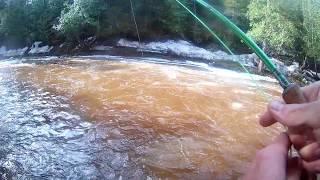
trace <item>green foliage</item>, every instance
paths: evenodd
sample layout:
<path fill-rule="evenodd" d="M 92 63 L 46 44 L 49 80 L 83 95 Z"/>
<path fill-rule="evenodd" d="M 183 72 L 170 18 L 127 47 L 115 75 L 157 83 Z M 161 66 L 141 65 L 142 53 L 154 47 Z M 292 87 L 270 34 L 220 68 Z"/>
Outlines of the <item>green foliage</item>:
<path fill-rule="evenodd" d="M 30 32 L 30 37 L 31 41 L 40 41 L 49 42 L 50 38 L 54 32 L 53 26 L 57 19 L 60 15 L 63 8 L 64 1 L 62 0 L 31 0 L 28 4 L 28 21 L 33 23 L 29 24 L 28 29 Z"/>
<path fill-rule="evenodd" d="M 100 29 L 101 18 L 103 20 L 103 14 L 106 10 L 107 5 L 105 1 L 101 0 L 74 0 L 72 4 L 68 4 L 62 13 L 60 18 L 59 23 L 56 27 L 57 30 L 62 32 L 69 40 L 80 40 L 81 36 L 91 35 L 94 34 L 94 31 Z"/>
<path fill-rule="evenodd" d="M 305 29 L 304 41 L 305 43 L 305 49 L 307 56 L 314 58 L 319 61 L 320 61 L 320 3 L 319 1 L 309 0 L 304 0 L 303 3 L 303 16 L 304 18 L 303 25 Z"/>
<path fill-rule="evenodd" d="M 8 43 L 14 46 L 29 44 L 35 41 L 43 41 L 48 43 L 54 31 L 52 27 L 57 20 L 61 13 L 63 6 L 64 0 L 1 0 L 0 3 L 1 23 L 0 28 L 0 35 L 2 34 L 3 38 L 5 38 Z"/>
<path fill-rule="evenodd" d="M 75 0 L 73 3 L 68 5 L 66 9 L 62 13 L 59 24 L 56 28 L 71 39 L 79 39 L 86 34 L 87 35 L 95 35 L 102 38 L 106 38 L 110 36 L 118 35 L 122 35 L 130 37 L 136 37 L 136 30 L 133 18 L 131 6 L 128 0 L 120 0 L 107 2 L 102 0 Z M 162 1 L 154 0 L 140 0 L 138 1 L 132 0 L 134 12 L 140 33 L 143 37 L 158 37 L 165 34 L 170 34 L 170 35 L 183 37 L 190 32 L 189 23 L 191 18 L 188 13 L 181 8 L 174 0 L 166 0 Z M 182 0 L 185 4 L 190 5 L 187 0 Z"/>
<path fill-rule="evenodd" d="M 56 27 L 56 29 L 66 35 L 69 39 L 78 38 L 85 25 L 84 19 L 85 19 L 83 12 L 81 10 L 80 4 L 75 1 L 74 3 L 70 5 L 63 11 L 59 21 L 59 23 Z"/>
<path fill-rule="evenodd" d="M 247 18 L 246 19 L 246 14 L 248 10 L 248 6 L 250 2 L 250 0 L 224 0 L 224 14 L 228 16 L 232 21 L 240 27 L 245 30 L 247 30 L 249 26 L 249 22 Z"/>
<path fill-rule="evenodd" d="M 250 25 L 251 29 L 250 29 L 249 33 L 254 39 L 263 44 L 268 46 L 274 51 L 281 54 L 285 51 L 294 49 L 296 40 L 299 35 L 299 31 L 296 26 L 294 22 L 293 22 L 286 16 L 286 12 L 282 9 L 280 7 L 279 1 L 273 0 L 275 1 L 267 0 L 252 0 L 249 6 L 248 17 L 250 21 Z"/>
<path fill-rule="evenodd" d="M 103 39 L 115 36 L 137 38 L 135 25 L 132 16 L 132 10 L 128 0 L 107 1 L 105 0 L 41 0 L 0 0 L 0 8 L 3 7 L 4 17 L 1 25 L 0 34 L 5 34 L 5 39 L 12 41 L 14 37 L 19 44 L 29 44 L 35 41 L 42 41 L 50 43 L 57 38 L 64 38 L 68 41 L 80 41 L 89 36 L 96 36 Z M 153 38 L 169 37 L 174 38 L 184 38 L 198 42 L 212 40 L 212 38 L 198 23 L 187 11 L 180 7 L 175 0 L 132 0 L 133 4 L 133 8 L 140 33 L 142 37 L 146 39 Z M 194 13 L 203 17 L 211 27 L 216 28 L 218 33 L 226 37 L 230 37 L 230 32 L 226 33 L 226 29 L 221 27 L 216 20 L 193 1 L 189 0 L 179 0 L 191 9 Z M 243 16 L 245 12 L 247 0 L 241 0 L 241 3 L 234 0 L 234 5 L 227 7 L 227 3 L 221 0 L 212 2 L 222 7 L 226 5 L 226 11 L 233 12 L 240 8 L 242 12 L 236 16 L 232 16 L 236 20 L 239 25 L 247 19 Z M 20 32 L 9 31 L 10 29 L 15 29 Z M 226 40 L 233 41 L 233 38 L 226 38 Z"/>
<path fill-rule="evenodd" d="M 187 12 L 179 6 L 177 4 L 175 1 L 176 0 L 167 0 L 166 2 L 165 0 L 165 5 L 162 12 L 166 10 L 171 13 L 166 14 L 166 16 L 160 15 L 161 18 L 163 23 L 164 27 L 168 27 L 169 31 L 174 32 L 172 33 L 183 35 L 184 33 L 188 33 L 189 30 L 189 32 L 191 31 L 187 28 L 195 24 L 190 24 L 193 20 L 189 15 L 189 13 Z M 191 9 L 192 9 L 192 4 L 187 2 L 191 2 L 186 0 L 181 0 L 181 2 L 187 6 Z"/>
<path fill-rule="evenodd" d="M 132 9 L 135 15 L 140 34 L 143 39 L 174 38 L 183 38 L 200 43 L 213 41 L 212 36 L 204 30 L 201 25 L 173 0 L 132 0 L 133 6 L 132 8 L 129 0 L 0 0 L 0 43 L 20 46 L 29 45 L 35 41 L 43 41 L 47 43 L 53 43 L 60 40 L 64 40 L 72 42 L 80 42 L 90 36 L 95 36 L 99 39 L 106 39 L 116 36 L 132 38 L 137 38 L 136 28 L 133 20 Z M 320 1 L 315 0 L 207 0 L 216 7 L 261 44 L 270 52 L 277 54 L 299 54 L 315 59 L 320 59 Z M 243 46 L 237 37 L 216 19 L 206 10 L 197 4 L 195 0 L 179 0 L 207 23 L 227 44 L 234 48 Z"/>
<path fill-rule="evenodd" d="M 2 16 L 0 31 L 7 40 L 8 41 L 13 45 L 26 42 L 26 38 L 24 37 L 28 37 L 28 29 L 27 24 L 28 20 L 27 15 L 27 5 L 25 0 L 8 0 L 5 9 L 2 10 L 3 15 Z"/>
<path fill-rule="evenodd" d="M 5 7 L 6 9 L 6 4 L 5 0 L 0 0 L 0 43 L 2 43 L 5 37 L 3 31 L 1 30 L 3 26 L 2 25 L 2 21 L 3 23 L 5 13 L 4 12 Z"/>
<path fill-rule="evenodd" d="M 249 0 L 224 0 L 223 3 L 224 10 L 224 14 L 238 26 L 243 30 L 246 31 L 249 29 L 249 21 L 246 16 L 246 14 L 248 10 Z M 240 39 L 231 31 L 226 29 L 225 26 L 221 26 L 225 28 L 221 30 L 220 36 L 225 40 L 228 45 L 229 46 L 235 48 L 241 43 Z"/>
<path fill-rule="evenodd" d="M 2 11 L 6 6 L 6 1 L 4 0 L 0 0 L 0 11 Z"/>

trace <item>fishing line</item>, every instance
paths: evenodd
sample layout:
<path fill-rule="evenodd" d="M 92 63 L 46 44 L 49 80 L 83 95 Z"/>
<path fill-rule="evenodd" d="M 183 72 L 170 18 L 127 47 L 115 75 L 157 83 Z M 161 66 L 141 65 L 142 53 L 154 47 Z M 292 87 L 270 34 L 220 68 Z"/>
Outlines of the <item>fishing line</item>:
<path fill-rule="evenodd" d="M 141 40 L 138 26 L 136 21 L 136 17 L 134 11 L 132 0 L 130 0 L 131 11 L 133 20 L 135 25 L 136 31 L 138 38 L 139 42 L 139 46 L 141 49 Z M 142 50 L 141 51 L 141 55 L 144 56 L 144 54 Z"/>
<path fill-rule="evenodd" d="M 289 90 L 290 88 L 290 83 L 288 79 L 279 71 L 270 59 L 262 49 L 248 36 L 238 27 L 231 21 L 221 13 L 212 6 L 204 1 L 205 0 L 196 0 L 199 4 L 206 8 L 213 13 L 214 17 L 215 16 L 221 21 L 230 29 L 242 40 L 243 40 L 245 44 L 253 50 L 256 54 L 264 63 L 271 72 L 279 82 L 282 88 L 286 91 L 288 87 Z M 291 148 L 288 155 L 292 156 L 292 149 Z M 262 94 L 266 95 L 266 93 L 260 89 L 258 90 L 261 90 Z M 285 125 L 284 127 L 288 132 L 288 129 Z M 298 99 L 289 99 L 295 101 Z M 251 77 L 252 76 L 250 72 L 248 73 Z M 297 88 L 296 91 L 300 91 Z M 299 94 L 298 92 L 295 93 Z M 175 0 L 178 1 L 180 0 Z"/>
<path fill-rule="evenodd" d="M 263 61 L 266 66 L 278 81 L 283 89 L 287 89 L 291 84 L 287 78 L 280 72 L 265 52 L 248 36 L 237 26 L 225 16 L 217 10 L 214 7 L 207 3 L 203 0 L 196 0 L 199 4 L 206 8 L 225 25 L 234 32 L 234 34 L 238 36 L 241 40 L 243 40 L 246 45 L 252 49 L 259 58 Z"/>
<path fill-rule="evenodd" d="M 187 11 L 202 25 L 212 34 L 210 35 L 213 35 L 226 50 L 232 55 L 234 55 L 230 48 L 226 45 L 223 41 L 210 27 L 195 14 L 187 7 L 182 3 L 178 0 L 174 0 L 178 3 Z"/>
<path fill-rule="evenodd" d="M 219 42 L 228 52 L 231 56 L 232 54 L 233 58 L 236 56 L 231 50 L 223 41 L 210 27 L 187 7 L 179 0 L 175 0 L 178 4 L 191 14 L 198 22 L 214 36 Z M 255 85 L 259 91 L 258 92 L 262 95 L 268 99 L 270 99 L 270 95 L 266 94 L 262 89 L 261 86 L 258 85 L 257 81 L 254 77 L 252 73 L 245 67 L 245 65 L 238 60 L 234 59 L 236 61 L 244 71 L 250 78 L 255 84 Z M 196 0 L 197 2 L 199 1 L 197 0 Z"/>

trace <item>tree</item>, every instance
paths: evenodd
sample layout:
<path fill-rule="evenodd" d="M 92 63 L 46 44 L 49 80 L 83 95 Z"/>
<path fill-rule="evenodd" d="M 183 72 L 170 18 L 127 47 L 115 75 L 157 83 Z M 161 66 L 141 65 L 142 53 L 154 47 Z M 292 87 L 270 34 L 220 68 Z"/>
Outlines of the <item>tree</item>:
<path fill-rule="evenodd" d="M 69 40 L 73 41 L 75 40 L 80 41 L 82 36 L 89 36 L 95 34 L 97 30 L 99 31 L 101 24 L 101 20 L 106 17 L 102 16 L 105 11 L 107 6 L 106 1 L 100 0 L 75 0 L 65 8 L 59 20 L 59 24 L 56 27 L 56 29 L 64 34 Z"/>
<path fill-rule="evenodd" d="M 171 34 L 183 36 L 186 32 L 187 26 L 189 22 L 187 21 L 188 13 L 182 8 L 177 4 L 175 0 L 165 0 L 161 1 L 155 0 L 142 0 L 136 1 L 132 0 L 137 23 L 142 35 L 147 37 L 150 36 L 158 36 L 164 34 Z M 126 0 L 120 0 L 114 1 L 110 4 L 109 14 L 108 12 L 109 21 L 117 31 L 131 34 L 135 34 L 135 28 L 134 23 L 132 17 L 130 3 Z M 183 4 L 189 5 L 188 0 L 181 0 Z"/>
<path fill-rule="evenodd" d="M 295 48 L 295 43 L 299 35 L 299 31 L 295 23 L 290 20 L 286 15 L 287 13 L 283 12 L 280 5 L 281 2 L 276 0 L 252 0 L 248 8 L 248 17 L 250 21 L 250 28 L 249 35 L 262 44 L 263 44 L 264 48 L 269 47 L 273 51 L 279 54 L 287 54 L 287 51 L 293 51 Z"/>
<path fill-rule="evenodd" d="M 28 4 L 28 18 L 30 23 L 28 28 L 30 32 L 30 38 L 32 42 L 35 41 L 42 41 L 48 43 L 50 39 L 53 35 L 55 33 L 53 28 L 52 28 L 56 22 L 58 17 L 59 17 L 64 6 L 64 0 L 30 0 Z"/>
<path fill-rule="evenodd" d="M 14 46 L 19 46 L 20 44 L 24 44 L 26 41 L 26 37 L 30 36 L 29 35 L 28 26 L 26 22 L 28 22 L 27 13 L 27 7 L 26 9 L 27 4 L 26 0 L 7 0 L 5 8 L 2 11 L 3 14 L 2 19 L 0 32 L 1 32 L 8 43 L 9 45 Z"/>
<path fill-rule="evenodd" d="M 250 0 L 224 0 L 223 2 L 224 10 L 224 14 L 233 22 L 244 31 L 247 31 L 249 28 L 249 22 L 247 17 L 246 16 L 247 10 L 248 12 L 248 7 Z M 224 39 L 225 39 L 227 44 L 231 47 L 236 48 L 241 47 L 242 45 L 241 41 L 233 32 L 229 30 L 223 25 L 224 29 L 222 29 L 223 40 Z"/>
<path fill-rule="evenodd" d="M 319 61 L 320 61 L 320 2 L 315 0 L 304 0 L 303 3 L 303 24 L 305 31 L 304 39 L 305 45 L 305 49 L 306 55 Z"/>
<path fill-rule="evenodd" d="M 4 14 L 4 10 L 6 7 L 6 1 L 4 0 L 0 0 L 0 41 L 1 44 L 4 39 L 4 34 L 2 30 L 1 29 L 2 29 L 2 25 Z"/>
<path fill-rule="evenodd" d="M 4 0 L 0 0 L 0 11 L 2 11 L 6 6 L 6 1 Z"/>
<path fill-rule="evenodd" d="M 224 14 L 228 16 L 233 22 L 239 26 L 244 30 L 247 30 L 249 27 L 249 22 L 246 16 L 246 14 L 248 10 L 248 6 L 250 2 L 250 0 L 224 0 Z"/>

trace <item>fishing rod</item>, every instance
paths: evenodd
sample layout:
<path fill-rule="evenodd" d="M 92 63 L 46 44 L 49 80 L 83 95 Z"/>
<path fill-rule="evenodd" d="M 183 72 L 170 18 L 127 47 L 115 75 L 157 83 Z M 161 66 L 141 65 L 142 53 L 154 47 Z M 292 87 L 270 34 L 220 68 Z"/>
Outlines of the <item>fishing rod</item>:
<path fill-rule="evenodd" d="M 212 12 L 213 15 L 229 28 L 233 31 L 233 33 L 237 35 L 240 39 L 244 41 L 246 45 L 252 49 L 255 53 L 263 62 L 266 66 L 272 73 L 274 76 L 279 82 L 284 91 L 283 90 L 282 96 L 284 100 L 287 104 L 299 104 L 307 102 L 307 100 L 303 93 L 301 89 L 298 85 L 291 82 L 286 78 L 284 74 L 279 71 L 271 60 L 266 54 L 257 44 L 229 19 L 217 10 L 212 6 L 207 3 L 203 0 L 196 0 L 199 4 L 208 9 Z M 288 128 L 287 130 L 289 134 L 294 134 L 300 130 L 299 127 L 295 127 L 297 128 Z M 313 179 L 314 176 L 311 174 L 307 174 L 306 177 L 310 177 Z M 292 150 L 290 150 L 290 157 L 292 154 Z"/>
<path fill-rule="evenodd" d="M 293 83 L 288 80 L 284 74 L 280 72 L 274 64 L 269 57 L 253 40 L 236 25 L 229 19 L 216 9 L 212 6 L 203 0 L 194 0 L 202 6 L 207 9 L 220 21 L 227 27 L 232 30 L 233 33 L 244 42 L 247 46 L 253 50 L 255 54 L 259 57 L 269 70 L 274 76 L 278 81 L 280 85 L 283 89 L 283 98 L 287 104 L 294 104 L 305 103 L 306 99 L 301 89 L 298 85 Z M 175 0 L 181 5 L 182 4 L 179 0 Z"/>
<path fill-rule="evenodd" d="M 298 104 L 307 102 L 306 98 L 301 90 L 300 86 L 289 81 L 284 74 L 280 72 L 265 52 L 248 36 L 241 29 L 225 16 L 209 4 L 202 0 L 193 0 L 195 1 L 207 9 L 212 12 L 212 14 L 231 30 L 235 34 L 250 48 L 254 51 L 255 54 L 259 57 L 274 76 L 276 78 L 283 89 L 284 90 L 282 95 L 284 100 L 288 104 Z M 207 29 L 208 29 L 211 34 L 213 32 L 206 24 L 187 8 L 184 4 L 180 2 L 180 0 L 175 1 L 184 8 Z M 289 128 L 288 131 L 289 135 L 299 131 L 299 127 L 295 128 Z M 220 43 L 221 39 L 214 33 L 213 33 Z M 225 48 L 232 54 L 231 50 L 227 47 Z M 225 45 L 222 41 L 222 45 L 226 46 Z M 291 153 L 293 151 L 290 151 L 290 155 Z"/>
<path fill-rule="evenodd" d="M 176 2 L 180 5 L 194 17 L 204 28 L 208 30 L 208 32 L 212 34 L 217 41 L 226 49 L 229 54 L 233 56 L 235 55 L 232 51 L 223 41 L 206 23 L 202 20 L 191 10 L 179 0 L 176 0 Z M 247 68 L 246 68 L 244 64 L 239 61 L 236 61 L 241 67 L 250 77 L 254 82 L 257 88 L 259 86 L 256 82 L 254 78 Z M 264 93 L 265 92 L 261 91 L 262 95 L 264 95 Z M 195 6 L 195 2 L 194 0 L 194 4 Z"/>
<path fill-rule="evenodd" d="M 198 3 L 210 11 L 211 11 L 214 16 L 218 19 L 243 41 L 247 46 L 253 50 L 256 55 L 260 58 L 269 70 L 274 76 L 276 78 L 283 89 L 282 97 L 287 104 L 299 104 L 307 102 L 307 101 L 300 87 L 300 86 L 289 81 L 284 74 L 280 72 L 265 52 L 247 35 L 241 29 L 225 16 L 213 7 L 207 3 L 203 0 L 194 0 Z M 208 26 L 201 21 L 194 13 L 190 12 L 186 6 L 180 2 L 180 0 L 175 1 L 183 7 L 194 17 L 206 28 L 208 29 Z M 293 134 L 299 131 L 299 127 L 295 128 L 291 128 L 287 129 L 289 134 Z M 229 48 L 227 47 L 228 52 L 230 50 L 231 54 L 233 54 Z M 218 37 L 219 42 L 222 40 Z M 209 32 L 213 32 L 210 28 Z M 223 46 L 225 44 L 222 42 Z M 290 151 L 290 155 L 291 153 L 293 151 Z"/>

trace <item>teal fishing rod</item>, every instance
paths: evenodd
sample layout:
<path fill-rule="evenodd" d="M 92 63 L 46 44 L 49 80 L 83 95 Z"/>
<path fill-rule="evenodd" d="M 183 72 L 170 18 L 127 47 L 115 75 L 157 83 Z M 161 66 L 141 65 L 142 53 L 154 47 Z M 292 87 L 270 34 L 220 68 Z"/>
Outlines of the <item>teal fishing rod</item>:
<path fill-rule="evenodd" d="M 221 21 L 226 27 L 232 30 L 234 34 L 238 36 L 248 47 L 252 49 L 259 58 L 263 61 L 266 66 L 271 72 L 279 82 L 281 86 L 285 89 L 290 85 L 290 83 L 286 77 L 278 70 L 274 64 L 263 50 L 245 33 L 236 25 L 234 23 L 221 13 L 212 6 L 202 0 L 196 0 L 199 4 L 211 11 L 215 17 Z"/>
<path fill-rule="evenodd" d="M 207 3 L 203 0 L 196 0 L 199 4 L 208 9 L 212 12 L 213 15 L 223 23 L 237 35 L 240 39 L 244 41 L 246 45 L 252 49 L 255 53 L 264 63 L 268 69 L 272 72 L 276 79 L 277 79 L 284 90 L 282 95 L 284 100 L 287 104 L 299 104 L 307 102 L 307 100 L 303 93 L 303 92 L 300 87 L 296 84 L 291 83 L 285 76 L 285 75 L 280 72 L 273 63 L 263 50 L 248 36 L 238 27 L 230 20 L 225 16 L 213 7 Z M 290 140 L 293 136 L 291 135 L 293 135 L 300 131 L 300 127 L 297 127 L 293 128 L 288 128 L 287 131 L 289 134 Z M 309 174 L 305 177 L 313 177 L 313 175 Z M 291 155 L 292 151 L 290 151 Z"/>
<path fill-rule="evenodd" d="M 280 72 L 265 52 L 248 36 L 241 29 L 225 16 L 217 10 L 212 6 L 203 0 L 194 0 L 198 3 L 210 11 L 211 11 L 214 16 L 219 20 L 228 28 L 232 30 L 234 34 L 236 34 L 248 47 L 252 49 L 259 58 L 263 61 L 267 68 L 271 71 L 274 76 L 279 82 L 281 86 L 284 90 L 282 95 L 284 100 L 287 104 L 298 104 L 308 102 L 302 91 L 300 87 L 296 84 L 290 82 L 283 73 Z M 184 8 L 207 29 L 217 38 L 220 43 L 222 41 L 212 30 L 183 4 L 179 0 L 175 1 Z M 299 127 L 294 128 L 290 128 L 287 130 L 290 136 L 295 134 L 295 132 L 299 132 Z M 230 48 L 226 47 L 226 48 L 232 55 Z M 225 47 L 225 43 L 222 42 L 222 46 L 223 44 Z"/>
<path fill-rule="evenodd" d="M 302 91 L 300 87 L 296 84 L 290 82 L 283 73 L 280 72 L 265 52 L 248 36 L 241 29 L 225 16 L 217 10 L 212 6 L 203 0 L 193 0 L 195 1 L 210 11 L 211 11 L 214 16 L 219 20 L 245 43 L 248 47 L 252 49 L 259 58 L 263 61 L 267 68 L 271 71 L 274 76 L 279 82 L 281 86 L 284 90 L 282 95 L 284 100 L 287 104 L 298 104 L 308 102 Z M 216 34 L 193 13 L 182 3 L 178 0 L 175 1 L 184 8 L 207 29 L 217 38 L 221 44 L 221 39 L 216 37 Z M 288 128 L 289 138 L 290 136 L 290 140 L 294 134 L 300 130 L 300 127 L 296 127 L 294 128 Z M 226 47 L 227 50 L 232 54 L 230 48 Z M 222 45 L 226 45 L 222 41 Z"/>
<path fill-rule="evenodd" d="M 300 87 L 297 85 L 290 82 L 283 73 L 280 72 L 274 64 L 269 57 L 255 42 L 234 23 L 220 12 L 212 6 L 203 0 L 194 0 L 202 6 L 207 9 L 220 21 L 245 43 L 249 48 L 253 50 L 256 55 L 260 58 L 269 70 L 274 76 L 278 81 L 280 85 L 284 90 L 283 95 L 284 100 L 289 104 L 297 104 L 306 102 L 306 99 L 302 92 Z M 184 6 L 179 0 L 175 0 L 181 5 Z M 199 18 L 195 18 L 198 20 L 199 22 Z"/>

